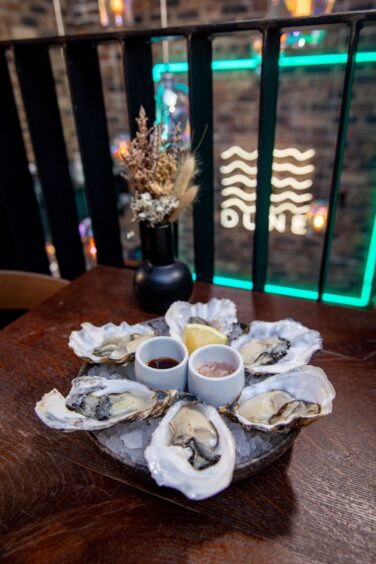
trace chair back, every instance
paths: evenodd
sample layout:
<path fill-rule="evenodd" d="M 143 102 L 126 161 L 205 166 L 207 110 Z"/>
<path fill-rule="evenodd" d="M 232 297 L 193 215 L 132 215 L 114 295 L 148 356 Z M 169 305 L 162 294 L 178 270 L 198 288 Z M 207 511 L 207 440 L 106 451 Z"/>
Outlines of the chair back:
<path fill-rule="evenodd" d="M 0 270 L 0 309 L 17 310 L 25 310 L 32 309 L 51 296 L 69 284 L 69 281 L 35 273 L 15 271 Z"/>

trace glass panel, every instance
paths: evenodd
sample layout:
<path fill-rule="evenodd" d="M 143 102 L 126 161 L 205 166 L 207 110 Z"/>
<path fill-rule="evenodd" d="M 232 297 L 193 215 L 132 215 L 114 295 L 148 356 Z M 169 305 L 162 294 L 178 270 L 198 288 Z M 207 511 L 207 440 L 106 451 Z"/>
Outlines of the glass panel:
<path fill-rule="evenodd" d="M 316 299 L 318 279 L 326 221 L 326 214 L 330 187 L 344 72 L 344 66 L 339 55 L 346 51 L 346 31 L 337 29 L 332 31 L 321 30 L 323 35 L 314 45 L 312 35 L 321 32 L 310 31 L 303 34 L 299 29 L 282 36 L 278 106 L 274 154 L 270 220 L 268 279 L 266 290 Z"/>
<path fill-rule="evenodd" d="M 255 206 L 256 202 L 257 150 L 259 93 L 260 80 L 259 65 L 260 35 L 256 33 L 239 33 L 216 38 L 213 43 L 213 68 L 214 112 L 214 180 L 215 202 L 215 280 L 220 283 L 250 287 L 252 272 L 252 256 Z"/>
<path fill-rule="evenodd" d="M 376 90 L 376 61 L 365 63 L 357 63 L 356 67 L 350 116 L 340 189 L 340 196 L 331 255 L 330 270 L 326 290 L 326 299 L 343 304 L 367 306 L 371 292 L 376 252 L 376 229 L 375 225 L 376 197 L 375 189 L 376 171 L 375 145 L 376 141 L 376 108 L 375 104 Z M 368 54 L 376 52 L 376 29 L 370 26 L 361 32 L 357 61 L 369 59 Z"/>

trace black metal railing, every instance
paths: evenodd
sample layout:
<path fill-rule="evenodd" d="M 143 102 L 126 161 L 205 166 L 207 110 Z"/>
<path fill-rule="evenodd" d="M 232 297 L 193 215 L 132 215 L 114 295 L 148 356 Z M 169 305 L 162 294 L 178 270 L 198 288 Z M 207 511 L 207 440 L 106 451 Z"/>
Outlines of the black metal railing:
<path fill-rule="evenodd" d="M 6 57 L 7 49 L 13 50 L 22 95 L 61 274 L 67 278 L 73 278 L 84 271 L 84 261 L 77 227 L 78 223 L 62 127 L 49 55 L 51 46 L 60 46 L 64 52 L 85 179 L 85 187 L 90 210 L 99 263 L 118 266 L 123 264 L 105 110 L 97 47 L 105 42 L 117 42 L 122 45 L 126 91 L 131 135 L 135 134 L 135 121 L 140 105 L 144 106 L 150 119 L 154 119 L 155 109 L 151 39 L 184 37 L 187 42 L 189 70 L 190 120 L 192 134 L 192 149 L 197 152 L 201 163 L 198 181 L 201 188 L 200 201 L 194 208 L 195 267 L 197 279 L 211 282 L 214 271 L 213 119 L 212 54 L 212 39 L 219 35 L 242 31 L 259 31 L 263 36 L 258 141 L 257 204 L 253 257 L 253 288 L 263 292 L 266 281 L 268 260 L 268 225 L 278 89 L 280 38 L 282 30 L 341 25 L 349 29 L 348 56 L 344 78 L 329 201 L 328 220 L 323 249 L 319 279 L 319 300 L 322 299 L 328 273 L 354 76 L 354 67 L 360 33 L 363 27 L 376 23 L 376 10 L 302 18 L 256 20 L 151 30 L 133 30 L 81 36 L 73 36 L 0 42 L 0 210 L 3 214 L 3 241 L 12 246 L 20 269 L 48 272 L 48 263 L 44 247 L 43 233 L 30 175 Z"/>

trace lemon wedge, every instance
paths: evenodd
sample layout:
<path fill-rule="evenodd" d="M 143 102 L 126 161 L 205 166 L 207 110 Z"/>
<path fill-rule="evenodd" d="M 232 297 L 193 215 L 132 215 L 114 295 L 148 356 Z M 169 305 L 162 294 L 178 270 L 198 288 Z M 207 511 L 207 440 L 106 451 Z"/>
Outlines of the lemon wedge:
<path fill-rule="evenodd" d="M 215 328 L 211 326 L 193 323 L 194 324 L 188 324 L 185 329 L 183 335 L 183 341 L 188 350 L 189 354 L 193 353 L 197 349 L 203 346 L 211 344 L 227 344 L 228 340 L 227 336 Z"/>

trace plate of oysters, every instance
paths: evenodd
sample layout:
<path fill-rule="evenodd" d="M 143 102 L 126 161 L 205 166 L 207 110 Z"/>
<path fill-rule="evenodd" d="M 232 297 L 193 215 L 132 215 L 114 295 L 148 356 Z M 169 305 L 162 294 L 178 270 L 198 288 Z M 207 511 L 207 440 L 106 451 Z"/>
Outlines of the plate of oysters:
<path fill-rule="evenodd" d="M 45 394 L 35 407 L 36 414 L 47 427 L 66 432 L 87 431 L 103 452 L 123 463 L 125 467 L 164 486 L 176 489 L 190 499 L 201 500 L 216 495 L 235 481 L 245 479 L 273 463 L 292 445 L 301 428 L 332 412 L 335 391 L 323 370 L 309 363 L 313 355 L 323 348 L 320 334 L 289 318 L 274 322 L 254 321 L 247 323 L 238 320 L 235 304 L 231 300 L 213 298 L 207 303 L 174 302 L 163 317 L 135 325 L 108 323 L 100 327 L 87 323 L 71 333 L 68 345 L 84 362 L 66 398 L 56 389 Z"/>

